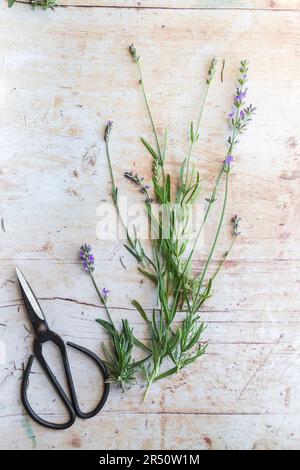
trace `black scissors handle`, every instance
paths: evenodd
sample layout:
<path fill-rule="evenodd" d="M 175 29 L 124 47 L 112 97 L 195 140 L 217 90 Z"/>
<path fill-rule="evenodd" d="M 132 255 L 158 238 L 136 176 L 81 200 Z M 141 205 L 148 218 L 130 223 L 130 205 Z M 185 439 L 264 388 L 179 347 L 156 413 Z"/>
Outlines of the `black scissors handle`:
<path fill-rule="evenodd" d="M 85 412 L 81 411 L 78 401 L 77 396 L 74 389 L 74 394 L 72 398 L 73 404 L 74 409 L 77 416 L 83 419 L 88 419 L 98 414 L 104 405 L 107 399 L 109 394 L 110 386 L 109 381 L 108 383 L 109 375 L 107 369 L 105 365 L 98 356 L 91 351 L 83 347 L 78 345 L 71 342 L 67 342 L 67 345 L 85 354 L 96 363 L 101 372 L 104 382 L 104 388 L 102 396 L 97 406 L 93 410 L 89 412 Z M 72 381 L 72 376 L 70 371 L 70 377 Z"/>
<path fill-rule="evenodd" d="M 104 405 L 107 399 L 109 392 L 108 373 L 105 364 L 92 352 L 85 348 L 70 342 L 66 343 L 71 347 L 81 352 L 94 361 L 99 368 L 104 380 L 104 388 L 102 396 L 97 406 L 91 412 L 82 412 L 79 405 L 75 389 L 65 344 L 61 337 L 52 331 L 48 329 L 46 341 L 50 341 L 57 345 L 60 351 L 70 394 L 71 401 L 62 388 L 45 359 L 42 352 L 42 342 L 36 339 L 34 341 L 34 355 L 31 356 L 24 372 L 21 389 L 21 396 L 23 405 L 30 416 L 38 423 L 48 428 L 60 430 L 68 428 L 73 424 L 77 416 L 83 419 L 87 419 L 96 415 Z M 30 404 L 27 395 L 27 391 L 29 383 L 29 378 L 34 357 L 36 358 L 47 375 L 54 388 L 64 404 L 69 414 L 69 418 L 67 422 L 63 423 L 53 423 L 43 419 L 35 413 Z"/>

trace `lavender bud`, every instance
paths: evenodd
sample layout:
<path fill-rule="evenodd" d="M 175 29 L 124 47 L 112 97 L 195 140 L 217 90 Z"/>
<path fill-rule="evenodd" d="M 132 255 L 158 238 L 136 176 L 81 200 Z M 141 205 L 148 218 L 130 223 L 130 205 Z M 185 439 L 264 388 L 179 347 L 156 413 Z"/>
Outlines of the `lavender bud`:
<path fill-rule="evenodd" d="M 93 272 L 95 268 L 94 263 L 95 265 L 95 260 L 93 254 L 91 253 L 92 249 L 90 245 L 84 244 L 83 244 L 80 249 L 80 253 L 79 253 L 82 264 L 84 270 L 89 272 Z"/>
<path fill-rule="evenodd" d="M 104 299 L 104 301 L 106 301 L 109 293 L 110 293 L 110 290 L 104 287 L 102 290 L 102 294 Z"/>
<path fill-rule="evenodd" d="M 109 137 L 113 126 L 113 122 L 112 121 L 108 121 L 108 122 L 105 128 L 104 139 L 105 142 L 108 142 L 109 141 Z"/>
<path fill-rule="evenodd" d="M 129 47 L 129 52 L 131 56 L 133 61 L 136 63 L 138 63 L 140 57 L 137 54 L 137 52 L 133 44 L 132 43 Z"/>
<path fill-rule="evenodd" d="M 208 73 L 207 84 L 210 84 L 214 76 L 216 71 L 216 67 L 217 61 L 216 57 L 214 56 L 211 63 Z"/>
<path fill-rule="evenodd" d="M 239 231 L 239 227 L 241 219 L 241 218 L 236 215 L 231 219 L 231 221 L 233 226 L 232 229 L 232 234 L 235 238 L 236 237 L 242 233 Z"/>

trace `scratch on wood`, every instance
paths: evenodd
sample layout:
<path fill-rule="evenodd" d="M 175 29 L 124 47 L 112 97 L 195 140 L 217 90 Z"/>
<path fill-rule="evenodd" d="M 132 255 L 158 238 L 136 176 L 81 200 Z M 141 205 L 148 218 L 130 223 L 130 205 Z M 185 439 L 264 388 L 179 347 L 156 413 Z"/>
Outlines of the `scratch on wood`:
<path fill-rule="evenodd" d="M 285 391 L 284 405 L 285 407 L 289 407 L 291 396 L 291 387 L 287 387 Z"/>
<path fill-rule="evenodd" d="M 1 219 L 1 227 L 3 232 L 6 232 L 5 225 L 3 217 Z"/>
<path fill-rule="evenodd" d="M 14 372 L 12 371 L 10 371 L 4 378 L 0 384 L 0 386 L 4 385 L 6 383 L 7 379 L 13 376 Z"/>
<path fill-rule="evenodd" d="M 278 340 L 277 340 L 275 345 L 273 346 L 269 352 L 262 361 L 243 387 L 238 397 L 237 401 L 239 401 L 244 393 L 247 389 L 250 384 L 261 370 L 265 364 L 266 364 L 270 357 L 273 353 L 274 350 L 281 340 L 282 339 L 282 335 L 281 334 Z"/>

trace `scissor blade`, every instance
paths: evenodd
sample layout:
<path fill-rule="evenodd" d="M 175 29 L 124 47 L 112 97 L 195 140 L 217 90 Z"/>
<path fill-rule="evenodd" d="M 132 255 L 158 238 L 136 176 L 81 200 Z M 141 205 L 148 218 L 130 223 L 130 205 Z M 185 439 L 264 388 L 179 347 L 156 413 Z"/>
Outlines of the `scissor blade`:
<path fill-rule="evenodd" d="M 45 317 L 39 304 L 30 286 L 25 277 L 21 271 L 17 266 L 16 269 L 16 273 L 21 287 L 21 291 L 25 302 L 26 307 L 30 306 L 32 311 L 29 312 L 29 310 L 27 307 L 28 313 L 33 324 L 34 324 L 34 318 L 32 318 L 32 314 L 34 313 L 39 319 L 39 320 L 46 321 Z"/>

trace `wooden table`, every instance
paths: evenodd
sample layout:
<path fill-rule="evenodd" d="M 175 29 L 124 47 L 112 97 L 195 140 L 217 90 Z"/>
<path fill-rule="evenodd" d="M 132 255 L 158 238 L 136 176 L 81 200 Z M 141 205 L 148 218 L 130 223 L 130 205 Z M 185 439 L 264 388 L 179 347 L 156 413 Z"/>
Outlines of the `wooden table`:
<path fill-rule="evenodd" d="M 10 11 L 3 0 L 0 7 L 0 55 L 1 61 L 0 116 L 0 250 L 0 345 L 6 352 L 5 364 L 0 365 L 0 448 L 81 449 L 299 449 L 300 445 L 300 319 L 299 277 L 300 79 L 300 0 L 139 0 L 65 0 L 55 12 L 32 11 L 28 5 L 17 3 Z M 147 335 L 141 319 L 131 307 L 131 299 L 136 298 L 149 309 L 155 305 L 154 289 L 137 273 L 135 264 L 119 242 L 96 239 L 97 207 L 109 198 L 109 175 L 103 145 L 103 129 L 108 118 L 115 122 L 111 151 L 121 192 L 136 200 L 140 197 L 121 175 L 125 170 L 134 169 L 148 177 L 151 163 L 138 139 L 141 134 L 151 139 L 150 129 L 134 66 L 128 56 L 127 47 L 132 42 L 137 46 L 143 62 L 146 86 L 160 134 L 167 125 L 169 132 L 169 169 L 174 176 L 186 152 L 188 123 L 195 117 L 209 61 L 213 54 L 220 58 L 216 78 L 209 96 L 201 138 L 193 157 L 204 179 L 204 198 L 224 157 L 228 132 L 226 121 L 231 105 L 239 59 L 246 58 L 251 62 L 249 77 L 249 95 L 259 111 L 236 151 L 224 239 L 228 236 L 230 216 L 236 212 L 243 218 L 242 235 L 215 286 L 215 295 L 206 305 L 201 317 L 209 324 L 204 337 L 210 342 L 206 356 L 175 377 L 153 386 L 146 404 L 141 402 L 143 389 L 140 383 L 125 394 L 113 388 L 110 400 L 101 414 L 90 421 L 77 421 L 73 428 L 63 432 L 52 432 L 36 425 L 25 416 L 19 399 L 20 377 L 33 343 L 15 279 L 15 264 L 20 265 L 34 286 L 52 328 L 64 337 L 100 353 L 100 344 L 106 337 L 95 319 L 104 315 L 90 281 L 78 262 L 78 248 L 82 242 L 92 243 L 95 253 L 99 286 L 109 287 L 114 319 L 128 317 L 141 339 Z M 31 381 L 31 398 L 38 410 L 53 419 L 62 419 L 64 411 L 46 386 L 46 381 L 36 365 Z M 75 354 L 71 356 L 79 393 L 86 403 L 95 398 L 95 378 Z M 217 215 L 217 209 L 204 235 L 208 244 Z M 225 62 L 223 83 L 220 78 L 223 58 Z M 56 352 L 49 349 L 48 356 L 53 360 Z M 218 263 L 223 246 L 213 262 Z M 194 269 L 201 267 L 201 255 Z"/>

